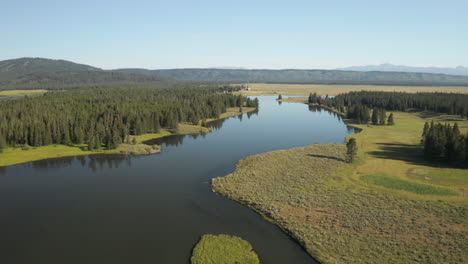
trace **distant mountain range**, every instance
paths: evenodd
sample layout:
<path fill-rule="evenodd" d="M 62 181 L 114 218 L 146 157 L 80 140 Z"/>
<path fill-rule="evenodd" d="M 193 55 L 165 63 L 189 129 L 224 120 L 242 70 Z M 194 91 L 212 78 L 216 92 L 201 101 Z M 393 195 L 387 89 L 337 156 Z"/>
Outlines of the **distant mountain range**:
<path fill-rule="evenodd" d="M 294 83 L 339 84 L 410 85 L 463 85 L 468 86 L 468 76 L 426 73 L 382 71 L 334 70 L 300 70 L 296 69 L 274 70 L 232 69 L 219 68 L 201 69 L 174 69 L 152 70 L 136 68 L 105 70 L 88 65 L 62 60 L 55 60 L 39 58 L 22 58 L 0 61 L 0 89 L 21 88 L 59 88 L 109 84 L 150 83 L 175 80 L 183 81 L 222 82 L 238 82 Z"/>
<path fill-rule="evenodd" d="M 177 80 L 192 81 L 208 81 L 231 82 L 254 82 L 277 83 L 305 83 L 328 84 L 363 84 L 386 85 L 468 85 L 468 76 L 421 73 L 399 72 L 365 72 L 334 70 L 308 70 L 288 69 L 284 70 L 226 69 L 174 69 L 158 70 L 134 69 L 118 69 L 114 71 L 163 77 Z"/>
<path fill-rule="evenodd" d="M 454 68 L 432 67 L 417 67 L 401 65 L 385 64 L 378 65 L 356 66 L 335 69 L 337 70 L 354 71 L 358 71 L 365 72 L 370 71 L 393 72 L 407 72 L 428 73 L 440 74 L 455 75 L 463 75 L 468 76 L 468 67 L 459 66 Z"/>

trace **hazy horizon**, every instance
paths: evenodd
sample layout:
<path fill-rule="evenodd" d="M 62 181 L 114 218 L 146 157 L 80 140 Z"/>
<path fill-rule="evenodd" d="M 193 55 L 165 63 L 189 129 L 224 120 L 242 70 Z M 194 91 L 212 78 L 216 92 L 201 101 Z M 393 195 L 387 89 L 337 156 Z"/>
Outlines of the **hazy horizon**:
<path fill-rule="evenodd" d="M 354 66 L 377 65 L 387 63 L 418 67 L 448 67 L 467 66 L 468 56 L 468 35 L 463 33 L 468 24 L 468 17 L 464 14 L 468 7 L 468 3 L 464 1 L 396 1 L 381 3 L 373 1 L 342 1 L 331 3 L 323 1 L 290 1 L 286 3 L 274 3 L 270 1 L 239 1 L 227 3 L 216 1 L 173 1 L 137 1 L 129 4 L 124 1 L 84 1 L 67 3 L 51 0 L 38 2 L 28 1 L 4 2 L 3 24 L 7 25 L 4 33 L 8 41 L 2 42 L 0 60 L 28 57 L 62 59 L 106 69 L 131 68 L 161 69 L 239 67 L 251 69 L 333 69 Z"/>

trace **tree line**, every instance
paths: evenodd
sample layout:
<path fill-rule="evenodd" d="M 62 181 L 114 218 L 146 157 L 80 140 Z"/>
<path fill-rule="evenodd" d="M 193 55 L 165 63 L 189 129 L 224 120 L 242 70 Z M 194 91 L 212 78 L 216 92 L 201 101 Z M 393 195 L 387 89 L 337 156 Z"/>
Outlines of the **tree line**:
<path fill-rule="evenodd" d="M 334 97 L 321 97 L 316 94 L 309 94 L 309 104 L 316 104 L 333 108 L 342 113 L 346 113 L 347 117 L 357 120 L 358 123 L 367 123 L 374 120 L 369 112 L 373 111 L 377 111 L 377 123 L 380 124 L 383 119 L 378 116 L 383 115 L 382 111 L 407 111 L 411 109 L 415 109 L 425 111 L 431 111 L 440 113 L 444 113 L 452 115 L 458 115 L 464 118 L 468 118 L 468 95 L 455 93 L 430 93 L 426 92 L 416 93 L 394 92 L 362 91 L 357 91 L 338 95 Z"/>
<path fill-rule="evenodd" d="M 430 124 L 426 122 L 423 129 L 422 138 L 421 142 L 424 147 L 424 156 L 426 160 L 433 161 L 441 161 L 459 165 L 468 166 L 468 132 L 465 136 L 461 134 L 457 122 L 452 127 L 449 123 L 444 125 L 440 123 L 435 124 L 432 120 Z"/>
<path fill-rule="evenodd" d="M 221 113 L 225 112 L 227 107 L 258 107 L 258 100 L 232 94 L 224 87 L 206 85 L 202 87 L 188 84 L 172 85 L 169 89 L 165 86 L 139 87 L 87 88 L 83 88 L 60 92 L 49 92 L 39 97 L 0 101 L 0 150 L 10 146 L 15 147 L 24 145 L 33 146 L 43 146 L 52 144 L 77 145 L 85 144 L 91 150 L 103 147 L 110 149 L 116 148 L 120 143 L 128 141 L 129 135 L 138 135 L 148 133 L 157 133 L 162 128 L 177 130 L 178 123 L 183 122 L 198 124 L 200 120 L 219 117 Z"/>

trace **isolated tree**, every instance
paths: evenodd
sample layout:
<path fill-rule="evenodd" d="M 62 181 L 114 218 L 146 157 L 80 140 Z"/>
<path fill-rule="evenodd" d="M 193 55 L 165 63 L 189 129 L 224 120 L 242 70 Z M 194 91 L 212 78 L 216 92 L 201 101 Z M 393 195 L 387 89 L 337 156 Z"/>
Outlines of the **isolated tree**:
<path fill-rule="evenodd" d="M 385 125 L 386 117 L 386 113 L 385 109 L 379 109 L 378 113 L 379 117 L 379 125 Z"/>
<path fill-rule="evenodd" d="M 356 139 L 354 138 L 350 138 L 346 145 L 347 149 L 346 156 L 346 160 L 348 163 L 352 163 L 355 159 L 355 157 L 357 153 L 358 148 L 357 147 Z"/>
<path fill-rule="evenodd" d="M 280 94 L 279 93 L 277 100 L 281 100 L 282 99 L 282 95 Z"/>
<path fill-rule="evenodd" d="M 390 126 L 394 125 L 394 118 L 393 113 L 390 113 L 390 114 L 387 121 L 387 125 L 391 125 Z"/>
<path fill-rule="evenodd" d="M 378 109 L 376 108 L 374 108 L 372 112 L 372 115 L 371 120 L 373 125 L 377 125 L 378 123 Z"/>

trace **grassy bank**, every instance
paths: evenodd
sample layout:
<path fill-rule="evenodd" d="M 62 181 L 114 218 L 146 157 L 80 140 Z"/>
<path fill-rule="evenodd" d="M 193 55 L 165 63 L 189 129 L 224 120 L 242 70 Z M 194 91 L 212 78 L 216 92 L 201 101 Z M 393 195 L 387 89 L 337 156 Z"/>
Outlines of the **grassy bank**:
<path fill-rule="evenodd" d="M 37 147 L 28 147 L 27 150 L 20 147 L 18 148 L 6 148 L 3 153 L 0 153 L 0 166 L 7 166 L 32 161 L 50 158 L 96 154 L 128 154 L 139 155 L 156 153 L 161 151 L 159 146 L 154 147 L 141 143 L 147 140 L 163 137 L 175 134 L 185 135 L 187 134 L 208 133 L 211 129 L 201 126 L 201 120 L 200 125 L 180 124 L 177 131 L 172 131 L 167 129 L 163 129 L 158 133 L 145 134 L 131 137 L 131 142 L 135 137 L 138 144 L 120 144 L 117 149 L 109 150 L 105 150 L 103 149 L 95 151 L 83 150 L 86 144 L 69 146 L 63 145 L 53 145 Z M 228 108 L 226 112 L 220 115 L 220 119 L 238 115 L 241 114 L 238 108 Z M 243 113 L 254 111 L 256 109 L 244 107 L 243 109 Z"/>
<path fill-rule="evenodd" d="M 357 162 L 350 164 L 344 163 L 345 146 L 338 144 L 322 144 L 261 154 L 241 160 L 232 174 L 213 180 L 213 190 L 249 206 L 277 224 L 301 243 L 309 253 L 323 263 L 463 263 L 468 257 L 468 200 L 466 190 L 468 186 L 468 170 L 447 167 L 440 164 L 429 164 L 422 159 L 421 147 L 418 143 L 424 122 L 428 120 L 453 122 L 458 121 L 462 131 L 468 131 L 468 122 L 457 117 L 425 112 L 411 113 L 397 113 L 395 117 L 396 126 L 377 126 L 355 125 L 363 130 L 360 134 L 351 135 L 358 140 L 359 152 Z"/>
<path fill-rule="evenodd" d="M 192 264 L 235 264 L 239 263 L 246 264 L 259 264 L 260 262 L 258 256 L 253 250 L 251 245 L 246 241 L 238 237 L 227 235 L 212 235 L 208 234 L 202 236 L 201 240 L 198 243 L 193 250 L 191 261 Z"/>
<path fill-rule="evenodd" d="M 365 90 L 368 91 L 397 91 L 414 93 L 419 92 L 443 92 L 464 93 L 468 93 L 468 87 L 442 86 L 401 86 L 379 85 L 333 85 L 311 84 L 277 84 L 255 83 L 250 83 L 249 87 L 252 91 L 244 91 L 243 94 L 248 96 L 281 94 L 286 95 L 307 95 L 315 92 L 320 95 L 335 95 L 348 92 Z"/>

